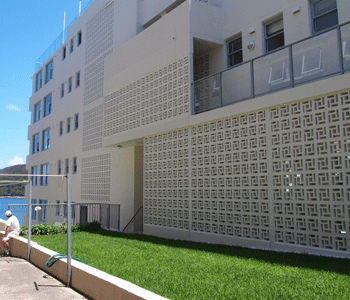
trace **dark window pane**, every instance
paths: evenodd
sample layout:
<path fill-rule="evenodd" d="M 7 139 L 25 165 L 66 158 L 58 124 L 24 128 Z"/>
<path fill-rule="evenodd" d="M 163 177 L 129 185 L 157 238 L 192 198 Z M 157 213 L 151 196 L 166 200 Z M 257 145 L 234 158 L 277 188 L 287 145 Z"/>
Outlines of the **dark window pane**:
<path fill-rule="evenodd" d="M 314 19 L 314 33 L 316 33 L 325 30 L 338 24 L 338 20 L 337 11 L 334 11 L 330 13 L 322 16 L 318 18 Z"/>
<path fill-rule="evenodd" d="M 266 48 L 267 52 L 271 51 L 284 46 L 284 34 L 283 32 L 271 38 L 266 40 Z"/>

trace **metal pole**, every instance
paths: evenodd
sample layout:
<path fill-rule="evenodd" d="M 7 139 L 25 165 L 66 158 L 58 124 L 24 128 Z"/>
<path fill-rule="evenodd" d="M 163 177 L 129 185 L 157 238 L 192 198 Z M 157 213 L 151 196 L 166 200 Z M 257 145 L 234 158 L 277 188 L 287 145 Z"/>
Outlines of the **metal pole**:
<path fill-rule="evenodd" d="M 33 179 L 29 180 L 29 202 L 28 209 L 29 207 L 28 218 L 29 218 L 28 223 L 28 247 L 27 256 L 27 260 L 30 261 L 31 243 L 31 238 L 32 220 L 32 180 Z"/>
<path fill-rule="evenodd" d="M 64 9 L 63 27 L 62 40 L 62 44 L 64 44 L 65 38 L 64 40 L 65 36 L 65 24 L 66 12 Z"/>
<path fill-rule="evenodd" d="M 81 0 L 79 0 L 79 17 L 81 14 Z"/>
<path fill-rule="evenodd" d="M 67 286 L 70 287 L 71 285 L 71 210 L 70 191 L 70 176 L 71 175 L 67 174 L 67 199 L 68 211 L 67 230 Z"/>

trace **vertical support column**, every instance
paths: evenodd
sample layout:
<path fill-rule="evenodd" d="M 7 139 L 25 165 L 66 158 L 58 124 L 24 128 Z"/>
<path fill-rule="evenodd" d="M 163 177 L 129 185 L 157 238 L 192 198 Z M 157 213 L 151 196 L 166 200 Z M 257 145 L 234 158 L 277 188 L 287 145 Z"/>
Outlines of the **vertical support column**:
<path fill-rule="evenodd" d="M 29 202 L 28 206 L 29 210 L 28 215 L 28 243 L 27 248 L 28 246 L 27 255 L 27 260 L 30 261 L 31 243 L 31 238 L 32 220 L 32 181 L 30 178 L 29 183 Z"/>
<path fill-rule="evenodd" d="M 253 67 L 254 69 L 253 59 L 250 64 L 251 72 L 251 94 L 252 98 L 255 98 L 255 94 L 254 81 L 254 72 Z"/>
<path fill-rule="evenodd" d="M 63 25 L 62 40 L 62 44 L 64 44 L 65 38 L 65 25 L 66 11 L 64 11 Z"/>
<path fill-rule="evenodd" d="M 67 199 L 68 211 L 67 230 L 67 286 L 70 287 L 71 285 L 71 221 L 72 213 L 71 209 L 70 192 L 70 176 L 71 175 L 67 174 Z"/>
<path fill-rule="evenodd" d="M 289 48 L 289 55 L 290 59 L 289 60 L 290 76 L 290 80 L 291 88 L 295 87 L 294 86 L 294 75 L 293 62 L 293 58 L 292 45 L 290 45 Z"/>

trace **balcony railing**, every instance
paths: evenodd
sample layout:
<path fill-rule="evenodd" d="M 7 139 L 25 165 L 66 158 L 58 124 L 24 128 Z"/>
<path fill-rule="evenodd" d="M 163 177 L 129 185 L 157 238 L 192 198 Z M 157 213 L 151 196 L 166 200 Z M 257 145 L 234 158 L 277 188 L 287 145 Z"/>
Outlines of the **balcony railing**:
<path fill-rule="evenodd" d="M 70 26 L 74 23 L 79 16 L 76 16 L 71 22 L 65 29 L 44 52 L 37 60 L 35 63 L 35 71 L 37 71 L 60 47 L 66 40 L 67 38 L 67 31 Z M 81 11 L 82 14 L 86 9 L 93 1 L 94 0 L 91 0 Z"/>
<path fill-rule="evenodd" d="M 193 83 L 194 103 L 194 113 L 196 114 L 239 102 L 284 89 L 290 88 L 336 74 L 342 74 L 350 70 L 350 21 L 341 25 L 284 47 L 273 52 L 243 63 L 232 68 L 211 76 L 200 79 Z"/>

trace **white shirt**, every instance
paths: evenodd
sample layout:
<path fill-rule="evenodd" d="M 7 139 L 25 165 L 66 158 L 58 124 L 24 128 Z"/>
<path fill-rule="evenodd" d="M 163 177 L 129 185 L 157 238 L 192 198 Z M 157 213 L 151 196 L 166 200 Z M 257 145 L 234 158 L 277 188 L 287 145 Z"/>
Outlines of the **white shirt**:
<path fill-rule="evenodd" d="M 7 224 L 5 225 L 10 227 L 10 232 L 15 231 L 19 232 L 19 230 L 20 228 L 18 219 L 14 216 L 9 217 L 6 223 Z"/>

